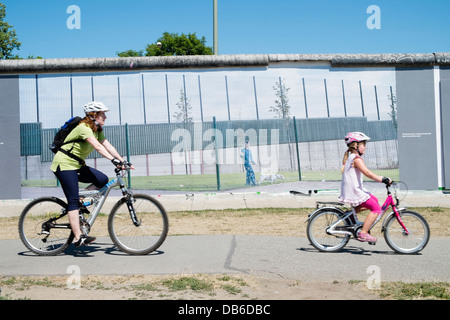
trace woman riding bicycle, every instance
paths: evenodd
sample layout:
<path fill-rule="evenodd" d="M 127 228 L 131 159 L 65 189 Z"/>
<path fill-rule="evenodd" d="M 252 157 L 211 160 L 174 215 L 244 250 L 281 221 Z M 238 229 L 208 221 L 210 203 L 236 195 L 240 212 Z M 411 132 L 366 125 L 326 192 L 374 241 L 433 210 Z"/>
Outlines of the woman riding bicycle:
<path fill-rule="evenodd" d="M 381 208 L 376 197 L 363 187 L 363 175 L 375 181 L 384 183 L 388 185 L 392 183 L 391 179 L 377 175 L 367 168 L 361 156 L 366 152 L 366 142 L 371 139 L 363 133 L 359 132 L 350 132 L 345 137 L 345 142 L 349 149 L 344 153 L 342 173 L 341 192 L 339 200 L 354 207 L 357 213 L 365 209 L 369 209 L 370 211 L 357 238 L 360 241 L 375 243 L 377 239 L 369 234 L 369 230 L 379 214 L 381 213 Z"/>
<path fill-rule="evenodd" d="M 122 166 L 124 161 L 117 151 L 108 141 L 105 137 L 102 128 L 107 118 L 105 112 L 110 111 L 103 103 L 94 101 L 82 106 L 86 115 L 82 121 L 66 137 L 65 142 L 69 141 L 73 141 L 62 146 L 63 151 L 58 151 L 54 157 L 51 169 L 54 173 L 60 182 L 67 200 L 68 205 L 67 210 L 72 231 L 74 235 L 75 242 L 75 246 L 78 247 L 95 241 L 95 237 L 83 235 L 80 228 L 79 213 L 80 203 L 78 182 L 91 183 L 87 188 L 91 190 L 100 188 L 107 184 L 108 178 L 106 175 L 99 171 L 86 165 L 84 161 L 89 154 L 95 149 L 100 154 L 104 157 L 112 161 L 115 166 Z"/>

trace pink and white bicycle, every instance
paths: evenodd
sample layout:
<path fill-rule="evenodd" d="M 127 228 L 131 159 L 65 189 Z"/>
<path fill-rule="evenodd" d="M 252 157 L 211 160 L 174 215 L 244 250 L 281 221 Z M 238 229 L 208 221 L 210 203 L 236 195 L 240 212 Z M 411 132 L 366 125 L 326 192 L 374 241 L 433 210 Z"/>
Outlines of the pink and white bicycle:
<path fill-rule="evenodd" d="M 370 228 L 371 229 L 384 217 L 381 230 L 384 235 L 385 240 L 391 249 L 400 254 L 414 254 L 419 252 L 424 249 L 430 238 L 430 229 L 428 224 L 424 217 L 416 212 L 399 206 L 400 201 L 398 195 L 400 191 L 400 183 L 392 183 L 391 187 L 386 185 L 387 197 L 382 207 L 382 212 Z M 358 234 L 362 227 L 363 223 L 357 220 L 357 216 L 354 208 L 346 208 L 343 203 L 335 202 L 317 202 L 317 209 L 308 216 L 307 236 L 313 247 L 320 251 L 327 252 L 336 252 L 344 248 L 352 237 L 356 239 Z M 393 209 L 385 216 L 389 208 Z M 394 194 L 390 193 L 392 188 Z M 403 187 L 401 192 L 404 192 Z"/>

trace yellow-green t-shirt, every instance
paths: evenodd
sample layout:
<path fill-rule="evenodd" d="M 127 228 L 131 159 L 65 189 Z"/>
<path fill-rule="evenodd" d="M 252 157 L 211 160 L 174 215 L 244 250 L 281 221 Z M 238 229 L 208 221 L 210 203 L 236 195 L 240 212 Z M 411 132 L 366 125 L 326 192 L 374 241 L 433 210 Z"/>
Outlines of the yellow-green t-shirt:
<path fill-rule="evenodd" d="M 61 148 L 69 151 L 76 156 L 84 160 L 94 149 L 92 145 L 85 140 L 90 137 L 94 137 L 101 142 L 105 139 L 103 132 L 98 132 L 94 133 L 90 127 L 86 123 L 82 123 L 74 128 L 66 138 L 65 141 L 69 141 L 78 139 L 82 139 L 82 142 L 77 142 L 65 144 Z M 70 170 L 76 170 L 81 168 L 81 164 L 76 160 L 72 158 L 61 152 L 57 152 L 54 158 L 50 169 L 55 173 L 59 165 L 61 171 Z"/>

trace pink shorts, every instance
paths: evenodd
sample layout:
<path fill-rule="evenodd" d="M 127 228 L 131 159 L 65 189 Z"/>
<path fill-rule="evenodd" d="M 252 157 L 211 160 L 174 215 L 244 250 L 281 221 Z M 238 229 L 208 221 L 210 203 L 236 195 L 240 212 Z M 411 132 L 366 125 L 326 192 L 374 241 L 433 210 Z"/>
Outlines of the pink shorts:
<path fill-rule="evenodd" d="M 379 214 L 381 213 L 381 208 L 378 202 L 378 199 L 372 194 L 371 193 L 371 197 L 365 202 L 358 206 L 358 207 L 367 209 L 374 213 Z"/>

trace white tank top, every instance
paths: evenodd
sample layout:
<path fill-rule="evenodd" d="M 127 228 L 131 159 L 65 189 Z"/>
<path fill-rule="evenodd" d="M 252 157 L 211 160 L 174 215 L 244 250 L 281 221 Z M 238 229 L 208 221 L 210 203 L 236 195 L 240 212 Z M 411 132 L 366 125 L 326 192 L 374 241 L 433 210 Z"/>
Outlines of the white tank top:
<path fill-rule="evenodd" d="M 363 173 L 358 169 L 353 166 L 353 163 L 356 158 L 362 158 L 356 154 L 352 154 L 348 158 L 344 167 L 344 171 L 342 175 L 341 188 L 341 193 L 338 201 L 349 204 L 355 207 L 363 203 L 369 199 L 371 195 L 368 190 L 363 187 Z"/>

